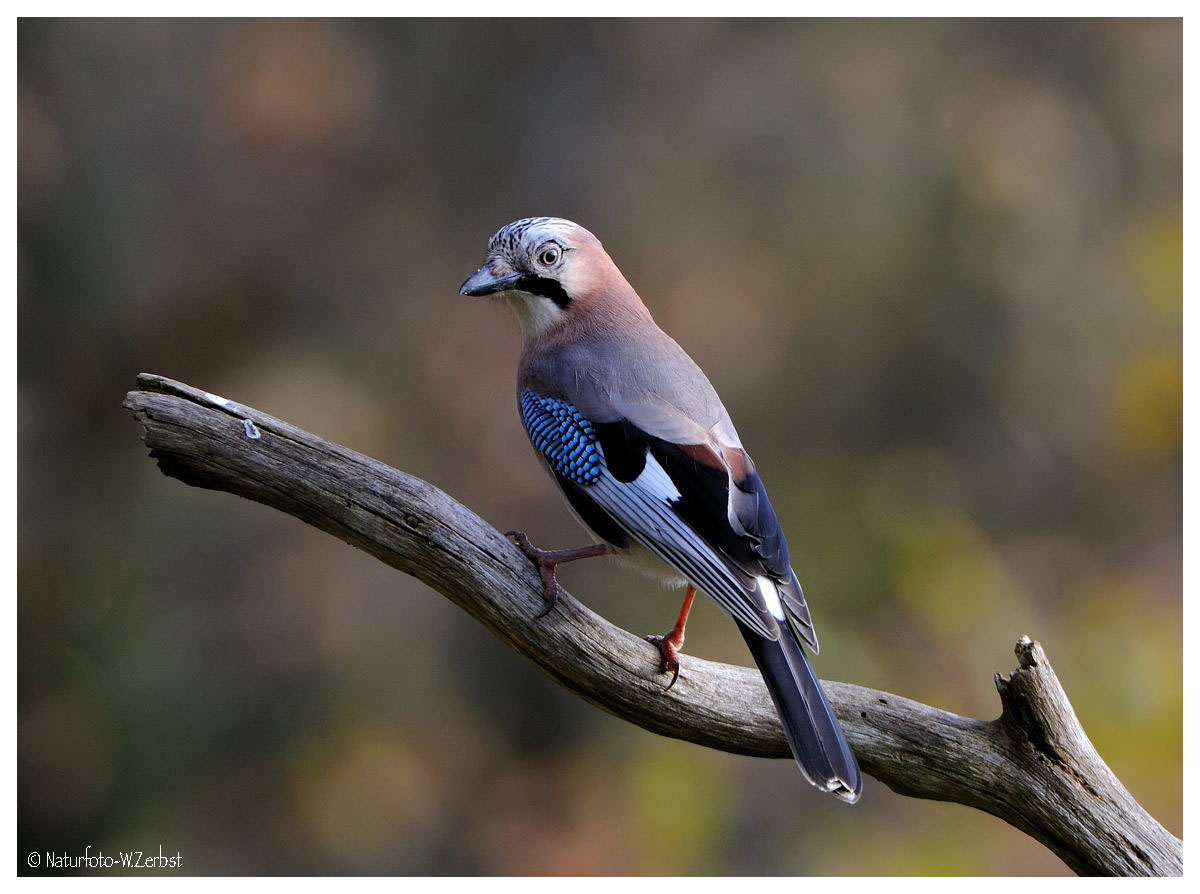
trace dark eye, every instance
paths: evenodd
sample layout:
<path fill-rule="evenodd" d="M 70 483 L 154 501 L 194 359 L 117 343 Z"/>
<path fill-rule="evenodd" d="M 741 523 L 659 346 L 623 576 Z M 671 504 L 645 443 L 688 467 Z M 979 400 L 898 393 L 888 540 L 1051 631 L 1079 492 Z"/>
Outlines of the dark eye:
<path fill-rule="evenodd" d="M 538 256 L 538 260 L 540 264 L 546 267 L 554 266 L 560 258 L 561 254 L 561 250 L 556 246 L 551 245 L 544 248 Z"/>

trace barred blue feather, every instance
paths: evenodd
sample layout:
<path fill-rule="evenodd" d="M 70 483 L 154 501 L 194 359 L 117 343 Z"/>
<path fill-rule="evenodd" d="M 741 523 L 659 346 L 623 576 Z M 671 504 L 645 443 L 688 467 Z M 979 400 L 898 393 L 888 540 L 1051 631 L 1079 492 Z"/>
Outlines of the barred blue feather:
<path fill-rule="evenodd" d="M 542 397 L 526 389 L 519 397 L 523 420 L 531 441 L 537 450 L 545 456 L 552 470 L 562 477 L 584 487 L 592 485 L 598 480 L 601 470 L 601 457 L 596 434 L 591 423 L 571 404 L 559 399 Z"/>

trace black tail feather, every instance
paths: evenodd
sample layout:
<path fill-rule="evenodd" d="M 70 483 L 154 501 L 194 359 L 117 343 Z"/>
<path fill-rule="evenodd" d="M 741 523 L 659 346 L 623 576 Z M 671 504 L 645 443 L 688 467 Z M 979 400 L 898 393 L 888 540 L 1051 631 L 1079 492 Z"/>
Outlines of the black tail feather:
<path fill-rule="evenodd" d="M 787 624 L 781 624 L 780 640 L 766 640 L 739 622 L 739 627 L 766 682 L 796 761 L 807 779 L 814 785 L 850 803 L 857 801 L 862 791 L 862 775 L 825 694 L 795 635 Z"/>

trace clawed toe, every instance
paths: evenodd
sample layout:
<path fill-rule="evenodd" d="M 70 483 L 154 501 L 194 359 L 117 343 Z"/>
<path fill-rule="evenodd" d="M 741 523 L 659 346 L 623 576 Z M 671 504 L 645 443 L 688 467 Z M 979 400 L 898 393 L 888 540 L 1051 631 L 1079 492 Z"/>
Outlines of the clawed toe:
<path fill-rule="evenodd" d="M 643 638 L 648 642 L 658 646 L 662 659 L 661 668 L 662 673 L 672 673 L 672 680 L 665 689 L 669 690 L 674 686 L 679 677 L 680 670 L 679 653 L 679 648 L 670 636 L 656 635 L 648 635 Z"/>

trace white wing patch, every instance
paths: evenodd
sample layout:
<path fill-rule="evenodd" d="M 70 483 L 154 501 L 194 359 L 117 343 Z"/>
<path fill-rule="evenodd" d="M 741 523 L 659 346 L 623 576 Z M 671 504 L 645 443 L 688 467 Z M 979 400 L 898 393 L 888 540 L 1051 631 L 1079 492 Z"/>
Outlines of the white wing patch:
<path fill-rule="evenodd" d="M 632 482 L 633 486 L 644 490 L 649 494 L 668 503 L 673 503 L 681 499 L 681 493 L 657 460 L 652 455 L 647 455 L 645 467 L 639 476 Z"/>
<path fill-rule="evenodd" d="M 760 591 L 772 616 L 781 623 L 785 622 L 785 615 L 776 585 L 767 576 L 758 576 L 757 580 Z"/>

